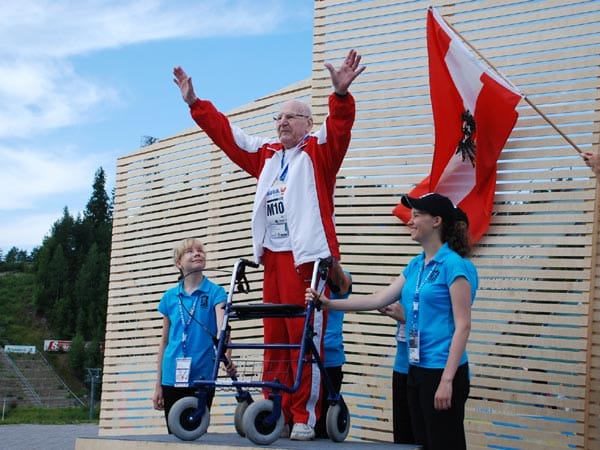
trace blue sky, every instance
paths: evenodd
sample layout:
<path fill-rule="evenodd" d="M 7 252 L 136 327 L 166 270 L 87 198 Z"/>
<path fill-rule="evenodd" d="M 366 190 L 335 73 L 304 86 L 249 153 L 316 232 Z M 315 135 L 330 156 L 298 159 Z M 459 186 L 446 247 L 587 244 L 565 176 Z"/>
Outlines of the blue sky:
<path fill-rule="evenodd" d="M 312 34 L 314 2 L 310 0 L 76 0 L 0 0 L 0 191 L 0 249 L 5 253 L 13 246 L 29 251 L 40 244 L 67 207 L 74 217 L 83 210 L 90 197 L 95 172 L 100 166 L 106 171 L 109 195 L 114 185 L 116 159 L 140 148 L 141 136 L 168 137 L 194 125 L 172 79 L 172 67 L 180 64 L 193 79 L 198 96 L 212 100 L 220 110 L 227 111 L 310 76 L 312 69 Z"/>

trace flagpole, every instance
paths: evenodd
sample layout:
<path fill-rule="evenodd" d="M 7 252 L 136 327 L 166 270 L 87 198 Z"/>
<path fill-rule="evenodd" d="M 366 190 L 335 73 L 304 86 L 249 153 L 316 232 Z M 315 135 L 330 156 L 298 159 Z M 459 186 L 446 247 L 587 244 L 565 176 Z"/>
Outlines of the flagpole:
<path fill-rule="evenodd" d="M 524 100 L 539 114 L 567 141 L 578 153 L 582 154 L 583 152 L 576 144 L 557 127 L 538 107 L 530 101 L 530 99 L 524 94 Z"/>
<path fill-rule="evenodd" d="M 523 99 L 556 131 L 579 153 L 582 154 L 583 152 L 576 144 L 553 123 L 528 97 L 523 94 Z M 467 40 L 444 18 L 444 20 L 454 33 L 461 38 L 463 42 L 464 42 L 504 80 L 520 92 L 520 90 L 511 82 L 486 58 Z"/>

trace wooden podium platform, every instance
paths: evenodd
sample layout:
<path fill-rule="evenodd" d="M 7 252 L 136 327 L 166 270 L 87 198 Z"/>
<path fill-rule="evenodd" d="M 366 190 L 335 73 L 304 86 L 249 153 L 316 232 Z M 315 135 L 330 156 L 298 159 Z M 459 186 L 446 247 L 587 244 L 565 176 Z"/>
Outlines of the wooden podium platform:
<path fill-rule="evenodd" d="M 208 433 L 194 441 L 182 441 L 171 435 L 106 437 L 90 438 L 78 438 L 74 450 L 183 450 L 192 448 L 196 450 L 252 449 L 261 448 L 273 450 L 295 450 L 299 449 L 340 450 L 342 444 L 344 450 L 371 450 L 375 449 L 406 450 L 419 450 L 419 446 L 347 440 L 342 443 L 337 443 L 330 440 L 322 439 L 305 442 L 286 439 L 279 439 L 269 446 L 259 446 L 235 433 Z"/>

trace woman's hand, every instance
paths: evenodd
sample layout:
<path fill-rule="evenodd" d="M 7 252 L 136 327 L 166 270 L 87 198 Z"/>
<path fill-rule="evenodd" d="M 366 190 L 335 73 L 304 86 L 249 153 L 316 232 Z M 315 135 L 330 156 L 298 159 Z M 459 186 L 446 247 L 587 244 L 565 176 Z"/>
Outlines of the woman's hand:
<path fill-rule="evenodd" d="M 378 311 L 400 322 L 405 323 L 405 316 L 403 306 L 399 302 L 395 302 L 388 305 L 378 309 Z"/>
<path fill-rule="evenodd" d="M 434 397 L 434 408 L 437 410 L 446 410 L 451 408 L 451 401 L 453 388 L 452 384 L 452 380 L 445 380 L 442 378 L 439 384 Z"/>
<path fill-rule="evenodd" d="M 313 301 L 317 307 L 322 307 L 327 308 L 331 301 L 326 297 L 320 294 L 319 292 L 312 288 L 306 288 L 305 298 L 306 302 Z"/>

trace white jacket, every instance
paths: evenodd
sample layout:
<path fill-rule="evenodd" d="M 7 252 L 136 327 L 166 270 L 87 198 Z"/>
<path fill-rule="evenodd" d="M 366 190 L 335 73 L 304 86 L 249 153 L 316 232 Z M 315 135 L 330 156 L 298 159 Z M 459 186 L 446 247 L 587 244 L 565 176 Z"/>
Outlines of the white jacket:
<path fill-rule="evenodd" d="M 334 224 L 334 194 L 336 177 L 349 145 L 355 114 L 355 102 L 350 93 L 342 97 L 332 93 L 329 98 L 329 115 L 317 133 L 309 136 L 296 148 L 285 150 L 289 165 L 284 203 L 294 260 L 296 265 L 331 256 L 340 260 L 339 248 Z M 266 231 L 266 194 L 279 174 L 283 149 L 282 144 L 273 140 L 245 134 L 240 128 L 231 125 L 227 117 L 218 111 L 209 101 L 199 100 L 190 106 L 192 117 L 218 147 L 224 151 L 232 161 L 258 180 L 252 216 L 252 231 L 255 262 L 260 262 L 264 251 L 263 244 Z"/>

